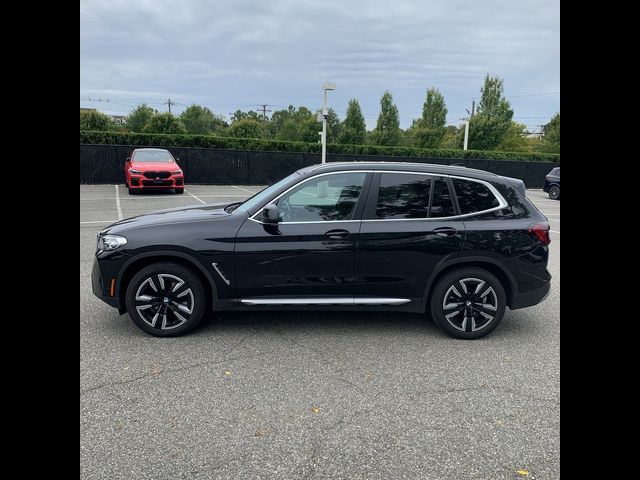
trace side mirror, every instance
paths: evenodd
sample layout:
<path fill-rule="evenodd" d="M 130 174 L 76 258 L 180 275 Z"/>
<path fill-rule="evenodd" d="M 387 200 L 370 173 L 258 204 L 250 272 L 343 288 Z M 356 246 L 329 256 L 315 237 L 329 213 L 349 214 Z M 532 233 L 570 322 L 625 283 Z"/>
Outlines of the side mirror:
<path fill-rule="evenodd" d="M 125 163 L 128 162 L 130 162 L 130 157 L 128 157 L 125 159 Z"/>
<path fill-rule="evenodd" d="M 277 206 L 274 204 L 270 204 L 265 206 L 262 212 L 262 221 L 267 224 L 275 224 L 279 223 L 279 215 Z"/>
<path fill-rule="evenodd" d="M 176 159 L 176 163 L 180 163 L 180 158 L 177 158 L 176 156 L 175 161 Z"/>

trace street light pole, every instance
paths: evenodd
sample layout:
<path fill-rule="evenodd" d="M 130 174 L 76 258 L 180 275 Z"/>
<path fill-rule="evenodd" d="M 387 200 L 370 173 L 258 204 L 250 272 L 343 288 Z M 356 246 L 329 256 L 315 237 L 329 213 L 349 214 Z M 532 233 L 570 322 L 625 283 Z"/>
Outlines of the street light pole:
<path fill-rule="evenodd" d="M 323 89 L 323 105 L 322 114 L 323 118 L 322 135 L 322 164 L 326 163 L 326 154 L 327 120 L 328 113 L 327 106 L 327 90 L 336 90 L 336 83 L 324 82 L 322 87 Z"/>

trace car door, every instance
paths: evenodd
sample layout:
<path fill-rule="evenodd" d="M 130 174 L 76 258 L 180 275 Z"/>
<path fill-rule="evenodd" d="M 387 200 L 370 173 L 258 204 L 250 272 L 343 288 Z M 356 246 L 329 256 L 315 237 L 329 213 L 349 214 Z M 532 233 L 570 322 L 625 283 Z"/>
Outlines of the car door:
<path fill-rule="evenodd" d="M 403 172 L 377 172 L 373 178 L 357 244 L 355 276 L 355 298 L 384 298 L 384 303 L 409 306 L 417 306 L 421 304 L 426 283 L 432 272 L 440 263 L 461 251 L 465 234 L 464 223 L 459 219 L 450 190 L 450 179 L 428 174 Z"/>
<path fill-rule="evenodd" d="M 320 303 L 352 304 L 356 237 L 360 229 L 362 212 L 372 174 L 364 171 L 344 171 L 317 175 L 302 181 L 267 203 L 277 205 L 280 219 L 276 225 L 261 222 L 261 209 L 253 216 L 244 222 L 236 237 L 235 258 L 238 298 L 245 304 L 291 304 Z"/>

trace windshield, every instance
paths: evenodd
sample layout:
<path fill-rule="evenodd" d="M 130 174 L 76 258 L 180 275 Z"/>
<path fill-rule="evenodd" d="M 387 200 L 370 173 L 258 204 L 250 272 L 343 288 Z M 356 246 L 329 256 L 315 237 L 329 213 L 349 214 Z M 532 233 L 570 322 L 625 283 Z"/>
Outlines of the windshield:
<path fill-rule="evenodd" d="M 274 184 L 264 189 L 248 199 L 240 205 L 238 206 L 236 210 L 248 213 L 256 207 L 261 205 L 276 191 L 282 186 L 289 182 L 291 179 L 301 175 L 295 171 L 294 173 L 286 177 Z"/>
<path fill-rule="evenodd" d="M 171 154 L 166 150 L 138 150 L 133 153 L 132 160 L 136 162 L 173 162 L 173 158 Z"/>

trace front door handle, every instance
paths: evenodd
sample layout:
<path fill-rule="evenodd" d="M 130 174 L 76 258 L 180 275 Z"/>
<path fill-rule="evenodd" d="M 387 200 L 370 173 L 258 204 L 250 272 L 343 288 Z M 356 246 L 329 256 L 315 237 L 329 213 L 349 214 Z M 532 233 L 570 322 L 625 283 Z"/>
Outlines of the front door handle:
<path fill-rule="evenodd" d="M 452 236 L 457 234 L 457 229 L 456 229 L 452 227 L 440 227 L 433 230 L 433 231 L 436 235 L 446 237 Z"/>
<path fill-rule="evenodd" d="M 342 229 L 335 229 L 329 231 L 325 233 L 325 237 L 326 236 L 331 239 L 343 239 L 347 238 L 350 234 L 350 232 L 346 230 Z"/>

